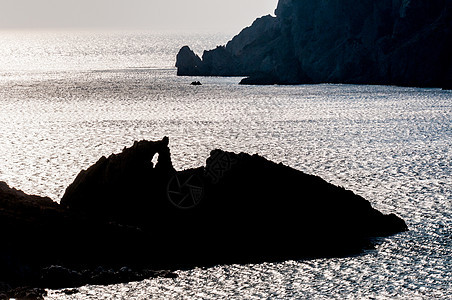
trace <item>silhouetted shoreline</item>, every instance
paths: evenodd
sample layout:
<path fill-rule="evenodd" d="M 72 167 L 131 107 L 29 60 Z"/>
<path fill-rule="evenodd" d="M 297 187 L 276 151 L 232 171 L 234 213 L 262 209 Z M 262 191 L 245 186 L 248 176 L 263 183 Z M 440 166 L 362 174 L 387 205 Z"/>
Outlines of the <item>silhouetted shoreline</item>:
<path fill-rule="evenodd" d="M 13 287 L 26 285 L 52 288 L 74 287 L 86 284 L 108 284 L 161 276 L 168 277 L 178 276 L 169 271 L 151 271 L 162 269 L 173 270 L 192 267 L 234 263 L 250 263 L 319 257 L 331 257 L 353 255 L 373 247 L 373 237 L 386 236 L 407 230 L 405 222 L 393 214 L 385 215 L 372 208 L 368 201 L 350 191 L 330 184 L 319 178 L 267 160 L 261 156 L 242 153 L 238 154 L 217 150 L 212 151 L 204 167 L 178 171 L 172 167 L 168 137 L 158 141 L 140 141 L 120 153 L 101 158 L 96 164 L 81 172 L 67 190 L 59 205 L 48 198 L 28 195 L 0 183 L 0 223 L 5 247 L 0 250 L 0 280 Z M 155 154 L 159 155 L 158 163 L 154 166 L 151 161 Z"/>
<path fill-rule="evenodd" d="M 187 46 L 182 47 L 177 55 L 178 76 L 243 76 L 242 84 L 293 84 L 338 83 L 429 87 L 452 88 L 452 10 L 450 2 L 445 0 L 419 1 L 386 0 L 377 2 L 368 0 L 360 1 L 343 0 L 334 2 L 296 0 L 280 0 L 274 17 L 269 15 L 257 19 L 251 26 L 244 29 L 224 46 L 219 46 L 215 49 L 204 51 L 201 59 Z"/>

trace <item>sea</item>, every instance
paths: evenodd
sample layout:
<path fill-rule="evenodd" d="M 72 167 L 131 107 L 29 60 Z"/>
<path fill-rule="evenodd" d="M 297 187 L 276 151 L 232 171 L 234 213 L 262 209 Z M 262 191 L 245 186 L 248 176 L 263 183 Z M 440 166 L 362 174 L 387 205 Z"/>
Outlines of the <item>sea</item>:
<path fill-rule="evenodd" d="M 434 88 L 331 84 L 279 86 L 242 86 L 238 77 L 176 77 L 175 60 L 179 48 L 187 44 L 198 53 L 226 43 L 233 35 L 225 33 L 189 33 L 134 31 L 1 31 L 0 39 L 0 180 L 28 193 L 49 197 L 58 202 L 67 187 L 81 170 L 87 168 L 101 157 L 116 153 L 142 139 L 155 140 L 169 136 L 173 164 L 178 170 L 203 165 L 211 150 L 218 148 L 229 151 L 255 153 L 349 189 L 369 200 L 373 207 L 385 213 L 395 213 L 406 221 L 410 231 L 376 240 L 376 248 L 353 257 L 286 261 L 275 263 L 225 265 L 177 271 L 179 278 L 161 278 L 104 286 L 86 285 L 68 295 L 60 290 L 49 290 L 46 299 L 452 299 L 452 92 Z M 190 86 L 191 81 L 201 81 L 201 86 Z M 304 236 L 292 236 L 302 242 Z"/>

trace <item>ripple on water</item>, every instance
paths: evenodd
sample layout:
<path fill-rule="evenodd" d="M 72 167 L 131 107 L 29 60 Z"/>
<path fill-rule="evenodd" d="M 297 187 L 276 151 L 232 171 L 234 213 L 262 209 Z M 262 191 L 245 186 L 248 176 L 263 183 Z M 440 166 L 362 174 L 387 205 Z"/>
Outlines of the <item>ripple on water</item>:
<path fill-rule="evenodd" d="M 344 298 L 389 299 L 397 298 L 426 299 L 452 297 L 451 191 L 452 131 L 451 123 L 452 93 L 439 90 L 375 86 L 323 85 L 250 87 L 236 85 L 240 78 L 202 78 L 203 86 L 193 87 L 188 84 L 192 79 L 176 77 L 173 70 L 143 70 L 89 71 L 34 75 L 29 78 L 0 80 L 0 150 L 1 156 L 0 179 L 27 192 L 45 195 L 58 200 L 80 170 L 92 164 L 103 155 L 118 151 L 140 139 L 159 139 L 166 135 L 171 137 L 170 146 L 175 167 L 179 169 L 203 165 L 211 149 L 218 148 L 239 152 L 258 153 L 270 159 L 322 177 L 333 183 L 350 189 L 370 200 L 373 206 L 386 213 L 394 212 L 406 219 L 411 231 L 381 240 L 378 249 L 357 257 L 250 265 L 238 265 L 180 271 L 178 279 L 156 279 L 104 287 L 86 286 L 79 289 L 79 293 L 65 296 L 69 299 L 160 298 L 187 299 L 234 298 L 238 299 L 287 298 L 340 299 Z M 64 296 L 58 291 L 50 291 L 48 299 L 58 299 Z"/>

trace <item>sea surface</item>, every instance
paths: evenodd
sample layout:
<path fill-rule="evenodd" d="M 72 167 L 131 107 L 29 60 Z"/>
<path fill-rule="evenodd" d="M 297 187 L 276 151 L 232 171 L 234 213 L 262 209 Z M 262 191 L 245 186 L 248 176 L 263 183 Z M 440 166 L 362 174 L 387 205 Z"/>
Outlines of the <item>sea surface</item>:
<path fill-rule="evenodd" d="M 178 48 L 188 44 L 198 52 L 226 43 L 233 36 L 225 34 L 188 34 L 144 32 L 0 32 L 0 180 L 26 192 L 50 197 L 57 202 L 80 170 L 88 167 L 102 156 L 117 153 L 137 140 L 169 137 L 173 163 L 178 170 L 203 165 L 211 150 L 217 148 L 238 152 L 258 153 L 269 159 L 318 176 L 351 190 L 369 200 L 373 206 L 385 213 L 395 213 L 407 221 L 410 231 L 378 240 L 377 248 L 353 257 L 241 265 L 227 265 L 178 271 L 178 279 L 153 279 L 107 286 L 83 286 L 72 296 L 50 289 L 48 299 L 357 299 L 452 299 L 452 92 L 438 89 L 348 85 L 238 86 L 240 78 L 177 77 L 174 65 Z M 194 80 L 202 81 L 203 86 L 190 86 Z"/>

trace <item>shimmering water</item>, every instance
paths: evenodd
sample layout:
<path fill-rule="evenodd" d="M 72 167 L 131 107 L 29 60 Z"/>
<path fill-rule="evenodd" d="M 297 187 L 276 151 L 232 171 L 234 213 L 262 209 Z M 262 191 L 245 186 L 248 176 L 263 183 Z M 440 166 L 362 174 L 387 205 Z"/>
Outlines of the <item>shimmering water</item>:
<path fill-rule="evenodd" d="M 212 148 L 257 153 L 350 189 L 370 200 L 374 207 L 386 213 L 395 212 L 407 221 L 410 231 L 379 241 L 378 249 L 356 257 L 248 265 L 238 265 L 180 271 L 178 279 L 155 279 L 121 285 L 81 287 L 78 294 L 69 296 L 51 290 L 48 299 L 131 299 L 162 298 L 191 299 L 231 298 L 240 299 L 284 298 L 343 299 L 451 299 L 452 293 L 452 92 L 430 89 L 377 86 L 327 85 L 274 86 L 255 87 L 238 85 L 240 78 L 191 78 L 175 76 L 174 61 L 178 48 L 185 44 L 195 45 L 197 51 L 224 43 L 231 37 L 224 35 L 188 35 L 145 33 L 8 33 L 0 33 L 0 179 L 27 192 L 48 196 L 58 201 L 78 172 L 92 164 L 101 156 L 116 152 L 140 139 L 157 139 L 169 135 L 174 166 L 179 169 L 203 165 Z M 193 80 L 201 80 L 202 86 L 188 85 Z"/>

